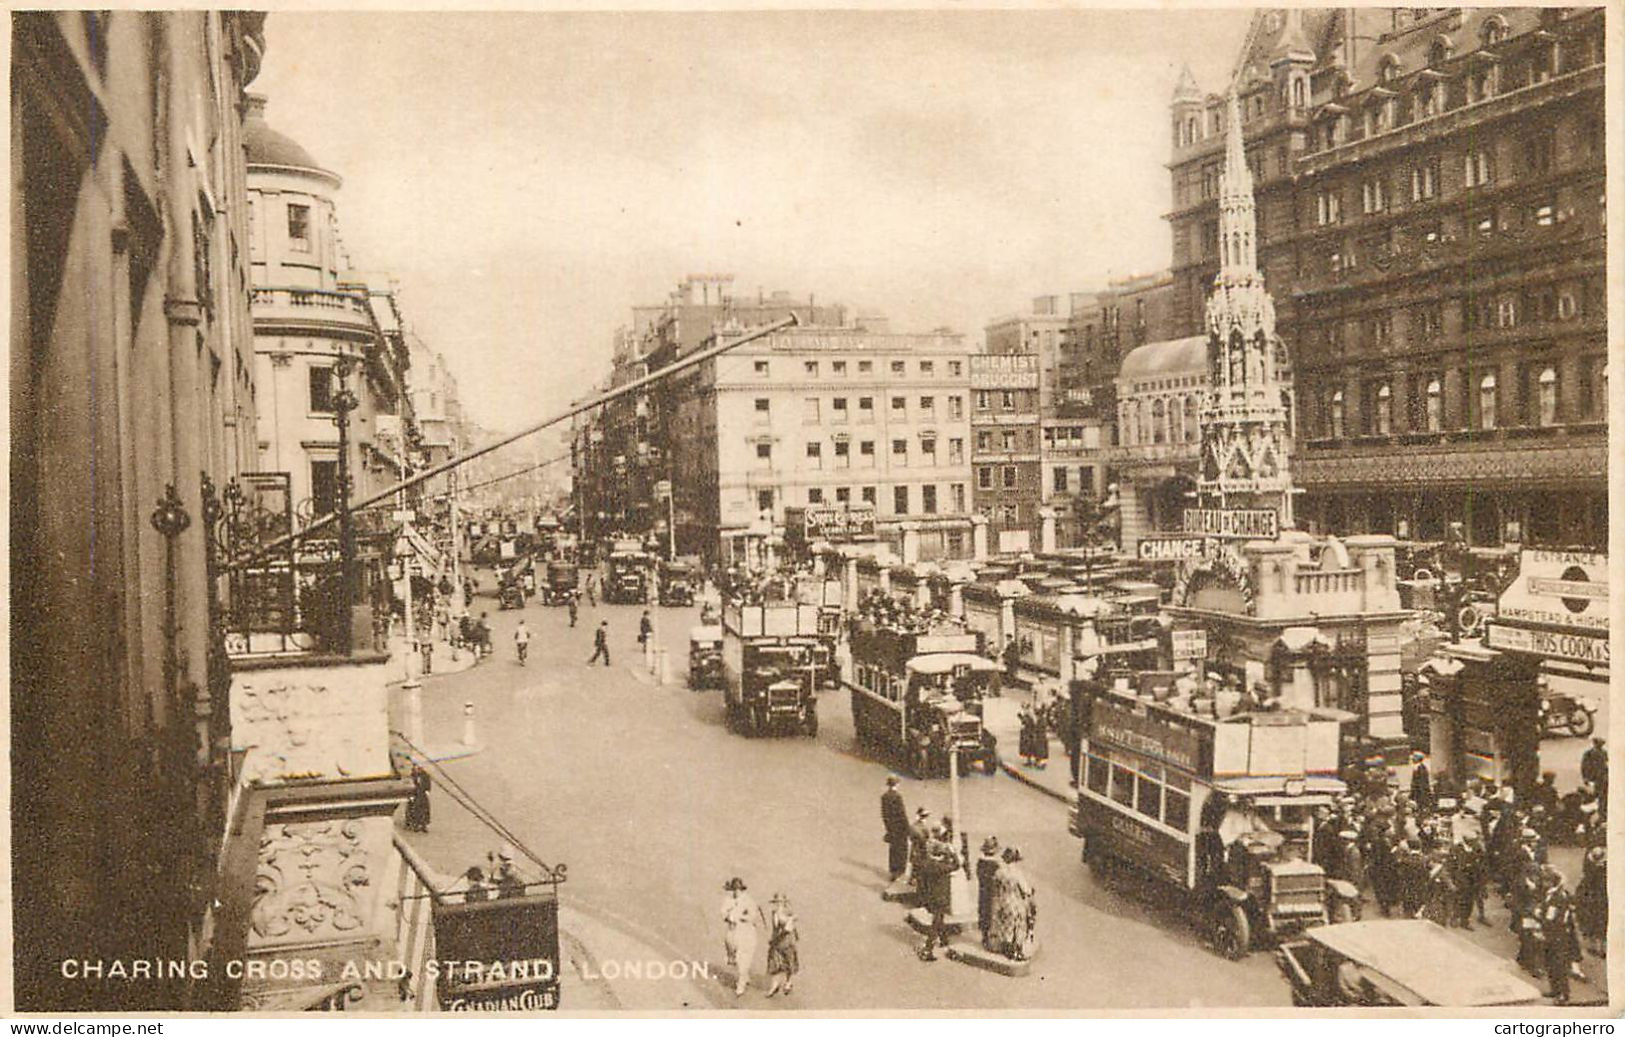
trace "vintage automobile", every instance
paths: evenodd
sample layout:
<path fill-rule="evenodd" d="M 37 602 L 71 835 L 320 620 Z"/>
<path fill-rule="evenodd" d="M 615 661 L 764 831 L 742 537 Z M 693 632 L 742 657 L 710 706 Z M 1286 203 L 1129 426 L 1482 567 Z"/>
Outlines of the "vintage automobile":
<path fill-rule="evenodd" d="M 1541 992 L 1520 975 L 1513 963 L 1428 920 L 1396 918 L 1361 921 L 1315 928 L 1277 948 L 1277 964 L 1291 986 L 1294 1005 L 1316 1007 L 1363 1007 L 1367 1006 L 1477 1008 L 1545 1005 Z"/>
<path fill-rule="evenodd" d="M 691 628 L 689 640 L 688 671 L 688 687 L 692 690 L 698 690 L 722 688 L 726 682 L 723 663 L 723 629 L 718 625 L 702 625 Z"/>
<path fill-rule="evenodd" d="M 564 605 L 576 594 L 579 584 L 579 570 L 574 564 L 563 561 L 551 561 L 546 564 L 546 581 L 541 591 L 544 603 L 550 605 Z"/>
<path fill-rule="evenodd" d="M 512 608 L 524 608 L 526 601 L 526 597 L 522 582 L 517 579 L 505 581 L 500 585 L 498 598 L 500 609 L 505 610 Z"/>
<path fill-rule="evenodd" d="M 663 606 L 690 606 L 694 604 L 696 589 L 699 579 L 699 571 L 697 565 L 683 558 L 660 562 L 659 585 L 659 604 Z"/>
<path fill-rule="evenodd" d="M 1078 796 L 1070 830 L 1082 839 L 1083 863 L 1098 871 L 1115 863 L 1146 875 L 1161 887 L 1157 900 L 1182 905 L 1184 915 L 1198 922 L 1217 951 L 1228 958 L 1242 959 L 1259 940 L 1280 941 L 1313 926 L 1353 919 L 1359 894 L 1350 883 L 1328 877 L 1314 861 L 1315 807 L 1331 805 L 1347 788 L 1337 776 L 1340 723 L 1334 718 L 1294 712 L 1243 713 L 1221 720 L 1195 702 L 1176 697 L 1159 698 L 1152 688 L 1074 680 L 1071 693 L 1083 699 Z"/>

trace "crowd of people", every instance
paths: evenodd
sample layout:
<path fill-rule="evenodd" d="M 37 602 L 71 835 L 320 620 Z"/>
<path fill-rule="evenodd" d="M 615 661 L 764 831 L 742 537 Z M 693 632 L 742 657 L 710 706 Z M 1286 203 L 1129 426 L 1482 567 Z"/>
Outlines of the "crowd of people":
<path fill-rule="evenodd" d="M 1467 929 L 1490 922 L 1485 907 L 1497 896 L 1508 910 L 1508 926 L 1519 940 L 1518 963 L 1533 976 L 1545 976 L 1557 1003 L 1568 1002 L 1571 976 L 1578 976 L 1583 948 L 1602 955 L 1607 921 L 1606 858 L 1606 810 L 1597 789 L 1606 789 L 1606 756 L 1603 739 L 1596 739 L 1589 759 L 1592 777 L 1602 777 L 1602 785 L 1584 784 L 1568 796 L 1558 796 L 1553 773 L 1543 774 L 1529 795 L 1520 798 L 1511 787 L 1476 778 L 1460 786 L 1434 780 L 1425 756 L 1415 753 L 1408 791 L 1400 787 L 1392 769 L 1379 760 L 1369 761 L 1349 776 L 1348 791 L 1333 806 L 1318 809 L 1314 860 L 1332 877 L 1350 882 L 1383 916 L 1428 918 L 1443 926 Z M 1574 887 L 1549 859 L 1552 843 L 1583 847 L 1582 874 Z"/>
<path fill-rule="evenodd" d="M 917 952 L 922 961 L 935 962 L 937 949 L 946 945 L 954 879 L 957 873 L 974 874 L 977 885 L 977 924 L 983 948 L 1013 961 L 1028 960 L 1036 946 L 1037 911 L 1035 889 L 1021 865 L 1022 855 L 1017 847 L 1001 847 L 996 836 L 985 840 L 973 870 L 969 857 L 967 835 L 956 832 L 953 819 L 946 816 L 936 823 L 927 807 L 916 808 L 911 822 L 895 775 L 888 776 L 880 807 L 885 841 L 888 846 L 888 871 L 893 887 L 906 882 L 914 899 L 928 911 L 930 922 L 925 942 Z"/>

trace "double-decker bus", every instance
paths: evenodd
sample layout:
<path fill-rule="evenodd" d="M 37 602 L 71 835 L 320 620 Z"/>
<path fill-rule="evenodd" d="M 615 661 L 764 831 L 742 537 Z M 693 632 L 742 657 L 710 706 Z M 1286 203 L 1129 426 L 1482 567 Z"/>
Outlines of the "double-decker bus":
<path fill-rule="evenodd" d="M 1345 788 L 1338 775 L 1340 724 L 1335 718 L 1297 711 L 1252 712 L 1217 718 L 1209 700 L 1178 691 L 1167 675 L 1145 674 L 1143 681 L 1074 681 L 1073 694 L 1082 696 L 1084 724 L 1076 809 L 1071 820 L 1072 833 L 1083 838 L 1082 860 L 1093 868 L 1115 861 L 1146 874 L 1184 900 L 1223 955 L 1239 959 L 1251 949 L 1256 936 L 1283 937 L 1307 926 L 1351 919 L 1358 894 L 1350 884 L 1329 878 L 1313 861 L 1314 807 L 1332 804 Z"/>
<path fill-rule="evenodd" d="M 851 641 L 853 678 L 850 688 L 855 733 L 860 744 L 872 746 L 902 760 L 917 777 L 945 775 L 956 752 L 962 769 L 979 765 L 989 774 L 996 773 L 997 759 L 994 737 L 984 729 L 980 702 L 998 665 L 981 655 L 982 636 L 956 623 L 938 625 L 927 630 L 910 630 L 864 622 L 854 630 Z"/>

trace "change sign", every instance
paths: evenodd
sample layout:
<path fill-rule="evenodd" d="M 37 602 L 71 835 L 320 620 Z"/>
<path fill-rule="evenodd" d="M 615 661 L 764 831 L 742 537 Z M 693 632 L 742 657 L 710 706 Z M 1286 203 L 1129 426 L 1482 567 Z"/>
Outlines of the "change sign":
<path fill-rule="evenodd" d="M 1189 561 L 1202 558 L 1206 552 L 1204 538 L 1193 536 L 1171 536 L 1142 538 L 1137 545 L 1137 557 L 1143 561 Z"/>

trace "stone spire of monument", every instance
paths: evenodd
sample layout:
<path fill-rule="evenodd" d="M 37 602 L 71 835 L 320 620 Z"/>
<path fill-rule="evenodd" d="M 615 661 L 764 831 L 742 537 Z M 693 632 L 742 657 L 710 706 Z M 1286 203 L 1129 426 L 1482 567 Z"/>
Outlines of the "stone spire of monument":
<path fill-rule="evenodd" d="M 1225 160 L 1219 200 L 1221 262 L 1206 309 L 1210 384 L 1201 410 L 1202 444 L 1198 491 L 1203 507 L 1278 509 L 1282 527 L 1290 527 L 1292 490 L 1289 466 L 1288 366 L 1286 350 L 1276 332 L 1274 306 L 1259 268 L 1256 241 L 1257 220 L 1252 171 L 1247 166 L 1238 91 L 1232 85 L 1227 112 Z"/>

